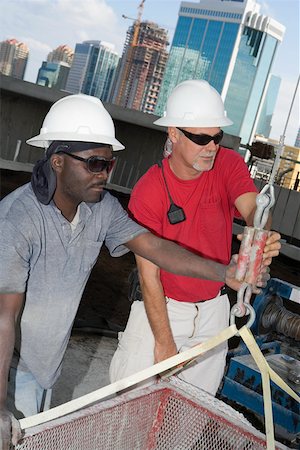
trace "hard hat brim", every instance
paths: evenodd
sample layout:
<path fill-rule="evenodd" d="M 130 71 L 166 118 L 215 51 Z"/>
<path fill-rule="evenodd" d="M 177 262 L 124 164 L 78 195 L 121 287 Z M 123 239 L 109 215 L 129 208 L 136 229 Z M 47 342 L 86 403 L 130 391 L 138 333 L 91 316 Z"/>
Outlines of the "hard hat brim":
<path fill-rule="evenodd" d="M 121 144 L 118 140 L 111 136 L 99 135 L 77 135 L 75 140 L 74 137 L 74 133 L 60 132 L 55 132 L 51 133 L 46 133 L 40 134 L 31 138 L 26 141 L 26 143 L 32 146 L 44 148 L 48 148 L 51 142 L 55 140 L 67 141 L 95 142 L 106 144 L 112 145 L 113 151 L 119 151 L 125 149 L 125 146 Z"/>
<path fill-rule="evenodd" d="M 189 119 L 191 120 L 184 119 L 168 117 L 162 117 L 153 122 L 155 125 L 169 127 L 196 127 L 194 128 L 203 127 L 201 128 L 210 127 L 220 127 L 232 125 L 233 123 L 229 118 L 225 117 L 212 119 L 213 118 L 203 119 Z"/>

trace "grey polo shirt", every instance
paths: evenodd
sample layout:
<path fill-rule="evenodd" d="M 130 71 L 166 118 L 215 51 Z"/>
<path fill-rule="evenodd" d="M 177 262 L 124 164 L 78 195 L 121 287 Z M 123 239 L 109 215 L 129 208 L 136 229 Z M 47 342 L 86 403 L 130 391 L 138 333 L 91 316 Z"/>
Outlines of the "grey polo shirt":
<path fill-rule="evenodd" d="M 102 201 L 92 204 L 81 203 L 80 208 L 79 221 L 73 233 L 70 224 L 52 202 L 48 205 L 43 205 L 36 199 L 30 184 L 26 184 L 3 199 L 0 203 L 0 293 L 26 293 L 25 304 L 20 323 L 21 347 L 16 343 L 16 350 L 20 352 L 18 367 L 31 372 L 45 389 L 51 387 L 59 375 L 62 359 L 67 346 L 72 326 L 85 285 L 104 242 L 112 256 L 120 256 L 129 251 L 123 244 L 147 231 L 131 220 L 116 198 L 104 191 Z"/>

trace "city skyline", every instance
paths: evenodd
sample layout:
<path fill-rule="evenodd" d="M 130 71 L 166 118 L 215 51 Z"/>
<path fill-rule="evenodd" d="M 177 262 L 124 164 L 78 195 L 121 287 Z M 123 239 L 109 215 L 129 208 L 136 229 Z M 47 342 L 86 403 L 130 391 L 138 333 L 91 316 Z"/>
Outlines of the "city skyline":
<path fill-rule="evenodd" d="M 13 37 L 27 44 L 30 50 L 28 64 L 24 79 L 35 84 L 38 71 L 47 54 L 59 45 L 69 45 L 74 51 L 76 43 L 91 39 L 97 39 L 114 44 L 117 52 L 121 55 L 127 30 L 137 16 L 139 0 L 87 0 L 83 2 L 75 0 L 8 0 L 0 0 L 0 5 L 5 12 L 2 16 L 0 23 L 1 27 L 0 40 L 5 40 Z M 298 0 L 272 0 L 258 2 L 262 7 L 261 12 L 273 18 L 286 26 L 286 33 L 283 42 L 280 46 L 271 72 L 282 79 L 281 85 L 272 122 L 271 138 L 278 139 L 283 132 L 286 124 L 299 73 L 299 5 Z M 175 0 L 146 0 L 143 13 L 142 20 L 154 21 L 160 26 L 169 30 L 169 40 L 171 44 L 178 17 L 178 13 L 181 1 Z M 285 143 L 293 145 L 299 126 L 299 94 L 298 99 L 294 104 L 286 132 Z M 122 13 L 132 19 L 122 19 Z"/>

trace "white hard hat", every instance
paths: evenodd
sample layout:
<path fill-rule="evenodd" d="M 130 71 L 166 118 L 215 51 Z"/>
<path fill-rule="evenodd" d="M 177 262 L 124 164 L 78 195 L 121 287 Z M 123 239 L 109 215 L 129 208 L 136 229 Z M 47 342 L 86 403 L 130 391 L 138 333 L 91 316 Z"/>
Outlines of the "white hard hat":
<path fill-rule="evenodd" d="M 166 110 L 164 116 L 154 122 L 154 124 L 162 126 L 187 127 L 218 127 L 230 125 L 233 123 L 227 116 L 221 96 L 206 80 L 187 80 L 177 85 L 171 93 L 168 99 Z"/>
<path fill-rule="evenodd" d="M 43 122 L 40 134 L 31 138 L 26 141 L 29 145 L 47 148 L 53 140 L 66 141 L 78 141 L 108 144 L 112 145 L 114 151 L 121 150 L 125 148 L 115 137 L 115 128 L 112 118 L 99 99 L 95 97 L 83 94 L 77 94 L 64 97 L 52 105 Z"/>

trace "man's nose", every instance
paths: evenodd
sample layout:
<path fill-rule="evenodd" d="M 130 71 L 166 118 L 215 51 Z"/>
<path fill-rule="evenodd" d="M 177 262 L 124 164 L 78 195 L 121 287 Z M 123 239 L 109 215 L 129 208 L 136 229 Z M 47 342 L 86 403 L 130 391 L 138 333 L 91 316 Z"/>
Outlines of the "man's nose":
<path fill-rule="evenodd" d="M 101 179 L 106 180 L 107 180 L 109 175 L 106 169 L 105 169 L 100 172 L 95 173 L 95 177 L 96 176 Z"/>
<path fill-rule="evenodd" d="M 216 143 L 212 140 L 206 145 L 206 149 L 210 151 L 216 151 L 218 147 L 218 144 L 214 144 Z"/>

